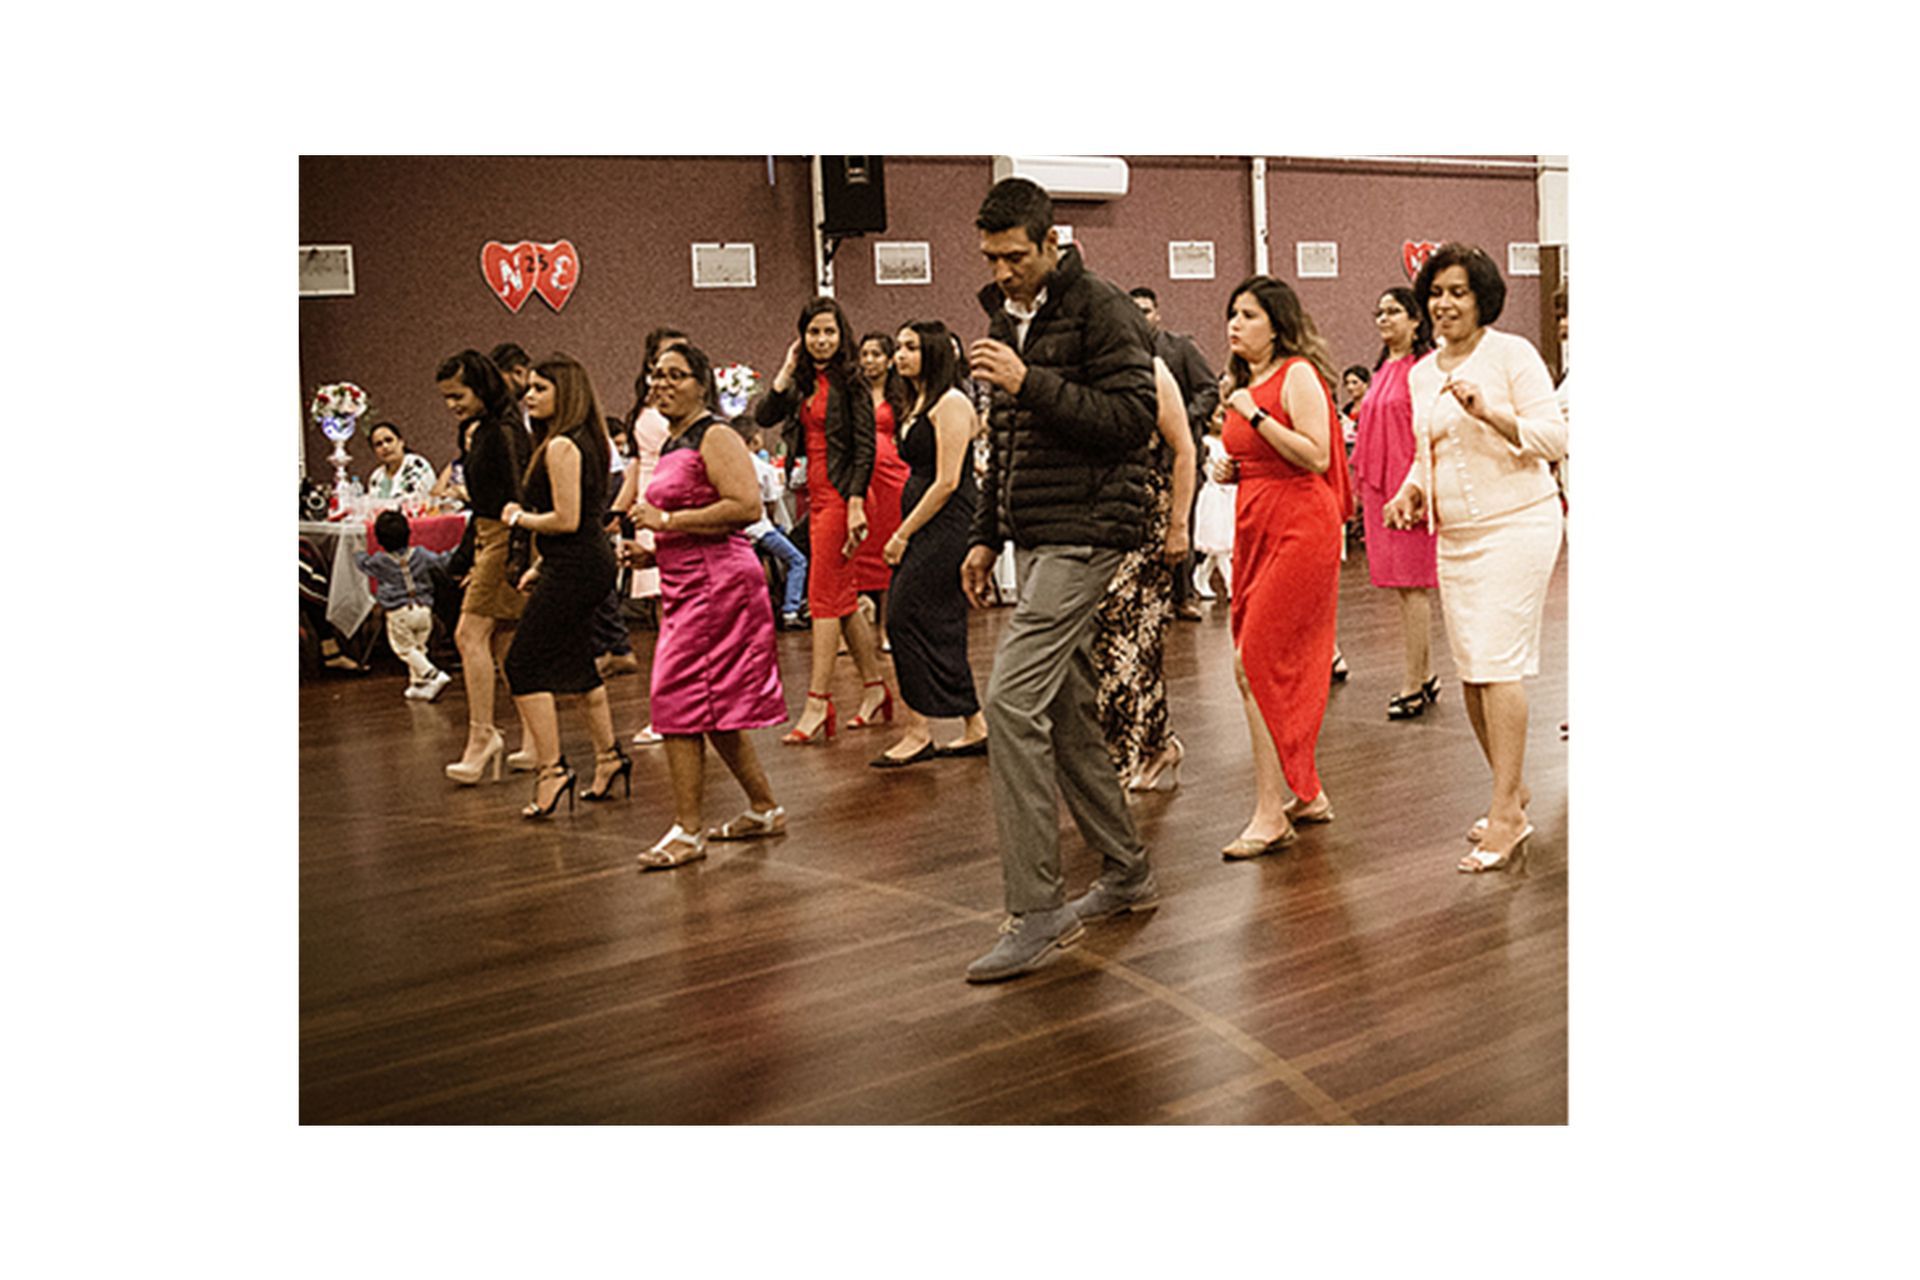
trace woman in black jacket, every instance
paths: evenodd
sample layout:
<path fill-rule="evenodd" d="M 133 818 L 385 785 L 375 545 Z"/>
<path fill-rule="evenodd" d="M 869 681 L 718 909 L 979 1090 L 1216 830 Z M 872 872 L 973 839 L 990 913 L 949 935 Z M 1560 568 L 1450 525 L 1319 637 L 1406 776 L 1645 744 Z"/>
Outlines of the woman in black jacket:
<path fill-rule="evenodd" d="M 468 700 L 469 732 L 461 760 L 446 766 L 447 776 L 463 784 L 477 783 L 490 763 L 497 779 L 505 749 L 504 737 L 494 723 L 495 661 L 503 656 L 525 602 L 506 574 L 510 535 L 502 516 L 503 507 L 521 497 L 520 481 L 532 449 L 519 410 L 498 369 L 483 354 L 469 348 L 443 361 L 436 374 L 438 388 L 451 411 L 464 423 L 473 422 L 465 455 L 465 475 L 471 508 L 472 566 L 455 635 Z M 524 751 L 508 763 L 532 765 L 531 742 L 522 719 Z"/>
<path fill-rule="evenodd" d="M 812 624 L 812 662 L 807 705 L 795 728 L 781 740 L 796 746 L 834 737 L 835 715 L 831 699 L 831 679 L 844 625 L 848 645 L 864 686 L 861 708 L 848 727 L 861 727 L 882 718 L 892 721 L 892 700 L 879 663 L 872 627 L 858 610 L 853 557 L 869 533 L 865 502 L 875 460 L 875 416 L 871 394 L 858 373 L 847 319 L 835 299 L 821 295 L 807 304 L 798 321 L 799 338 L 792 344 L 768 394 L 755 413 L 763 428 L 788 421 L 793 458 L 806 458 L 810 549 L 808 595 Z"/>

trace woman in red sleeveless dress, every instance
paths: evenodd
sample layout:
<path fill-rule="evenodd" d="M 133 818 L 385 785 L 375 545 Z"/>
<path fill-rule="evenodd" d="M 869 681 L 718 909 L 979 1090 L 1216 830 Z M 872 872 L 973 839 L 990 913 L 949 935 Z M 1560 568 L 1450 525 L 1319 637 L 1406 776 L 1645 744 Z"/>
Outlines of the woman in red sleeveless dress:
<path fill-rule="evenodd" d="M 1293 842 L 1296 822 L 1326 822 L 1334 816 L 1315 766 L 1315 749 L 1329 694 L 1328 671 L 1333 662 L 1342 529 L 1352 510 L 1331 387 L 1335 376 L 1324 342 L 1290 286 L 1276 279 L 1256 275 L 1235 288 L 1228 309 L 1229 371 L 1221 383 L 1226 425 L 1222 437 L 1238 482 L 1235 533 L 1236 568 L 1230 615 L 1238 679 L 1252 742 L 1256 788 L 1255 810 L 1239 837 L 1222 849 L 1227 858 L 1246 858 L 1277 851 Z"/>
<path fill-rule="evenodd" d="M 867 495 L 868 535 L 853 559 L 856 591 L 873 599 L 874 627 L 885 649 L 887 595 L 894 574 L 882 551 L 903 522 L 902 497 L 911 470 L 898 453 L 897 432 L 905 424 L 908 395 L 905 382 L 893 366 L 894 340 L 890 335 L 875 332 L 861 337 L 859 349 L 860 372 L 873 403 L 875 423 L 875 460 Z"/>

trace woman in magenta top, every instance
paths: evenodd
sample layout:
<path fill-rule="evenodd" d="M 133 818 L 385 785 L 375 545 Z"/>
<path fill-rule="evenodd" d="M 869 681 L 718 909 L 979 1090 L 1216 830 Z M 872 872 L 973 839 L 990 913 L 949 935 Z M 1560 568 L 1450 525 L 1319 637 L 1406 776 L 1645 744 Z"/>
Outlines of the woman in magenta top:
<path fill-rule="evenodd" d="M 743 439 L 708 414 L 706 388 L 711 380 L 711 363 L 700 350 L 677 340 L 661 350 L 650 378 L 653 404 L 667 419 L 669 436 L 634 520 L 654 533 L 654 556 L 661 582 L 661 628 L 653 659 L 650 701 L 653 729 L 664 737 L 672 780 L 676 825 L 638 860 L 645 869 L 670 868 L 705 856 L 707 839 L 747 839 L 784 832 L 785 818 L 745 730 L 773 726 L 787 719 L 777 668 L 772 608 L 758 558 L 740 531 L 762 515 L 757 478 Z M 751 802 L 748 811 L 711 832 L 702 823 L 704 747 L 709 740 Z"/>
<path fill-rule="evenodd" d="M 1388 703 L 1388 719 L 1416 718 L 1438 697 L 1439 685 L 1431 666 L 1431 591 L 1436 588 L 1436 535 L 1428 529 L 1392 529 L 1383 522 L 1382 511 L 1397 492 L 1415 457 L 1408 374 L 1420 358 L 1433 349 L 1430 321 L 1410 288 L 1396 286 L 1381 294 L 1374 316 L 1383 344 L 1358 415 L 1358 435 L 1353 461 L 1363 515 L 1369 575 L 1374 586 L 1397 591 L 1403 642 L 1404 664 L 1401 690 Z"/>

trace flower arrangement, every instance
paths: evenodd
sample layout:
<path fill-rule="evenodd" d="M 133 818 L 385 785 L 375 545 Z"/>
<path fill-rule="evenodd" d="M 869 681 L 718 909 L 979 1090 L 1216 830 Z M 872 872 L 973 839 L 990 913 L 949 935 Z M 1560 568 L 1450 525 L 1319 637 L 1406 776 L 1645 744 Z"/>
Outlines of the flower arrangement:
<path fill-rule="evenodd" d="M 316 392 L 310 408 L 310 414 L 315 422 L 323 428 L 331 439 L 334 435 L 333 430 L 328 429 L 329 423 L 344 420 L 349 424 L 367 411 L 367 396 L 361 388 L 349 382 L 341 382 L 320 387 Z M 351 434 L 350 424 L 347 434 Z"/>
<path fill-rule="evenodd" d="M 750 399 L 759 386 L 760 376 L 750 367 L 736 362 L 717 372 L 715 377 L 716 387 L 723 409 L 729 417 L 738 417 L 744 412 Z"/>

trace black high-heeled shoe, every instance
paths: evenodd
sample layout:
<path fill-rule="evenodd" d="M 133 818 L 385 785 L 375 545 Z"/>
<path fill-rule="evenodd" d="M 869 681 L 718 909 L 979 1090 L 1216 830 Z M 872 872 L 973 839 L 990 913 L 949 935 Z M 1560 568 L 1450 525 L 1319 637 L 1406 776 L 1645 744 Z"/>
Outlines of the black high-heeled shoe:
<path fill-rule="evenodd" d="M 580 797 L 589 802 L 603 802 L 612 800 L 611 791 L 616 778 L 623 783 L 625 798 L 631 799 L 631 781 L 632 759 L 621 751 L 617 742 L 609 751 L 596 754 L 596 766 L 617 760 L 619 764 L 608 777 L 604 788 L 598 791 L 584 788 L 580 790 Z"/>
<path fill-rule="evenodd" d="M 1437 703 L 1440 692 L 1440 686 L 1437 676 L 1430 676 L 1422 686 L 1420 693 L 1429 704 Z"/>
<path fill-rule="evenodd" d="M 577 775 L 568 767 L 564 755 L 553 765 L 542 768 L 536 775 L 533 801 L 522 810 L 522 817 L 529 820 L 544 818 L 555 812 L 561 796 L 565 795 L 568 801 L 570 816 L 574 810 L 574 797 Z M 540 806 L 538 795 L 541 781 L 560 777 L 563 781 L 551 799 L 544 807 Z"/>
<path fill-rule="evenodd" d="M 1420 717 L 1424 714 L 1428 701 L 1423 690 L 1418 690 L 1413 693 L 1396 695 L 1389 700 L 1387 714 L 1389 720 L 1402 720 Z"/>

